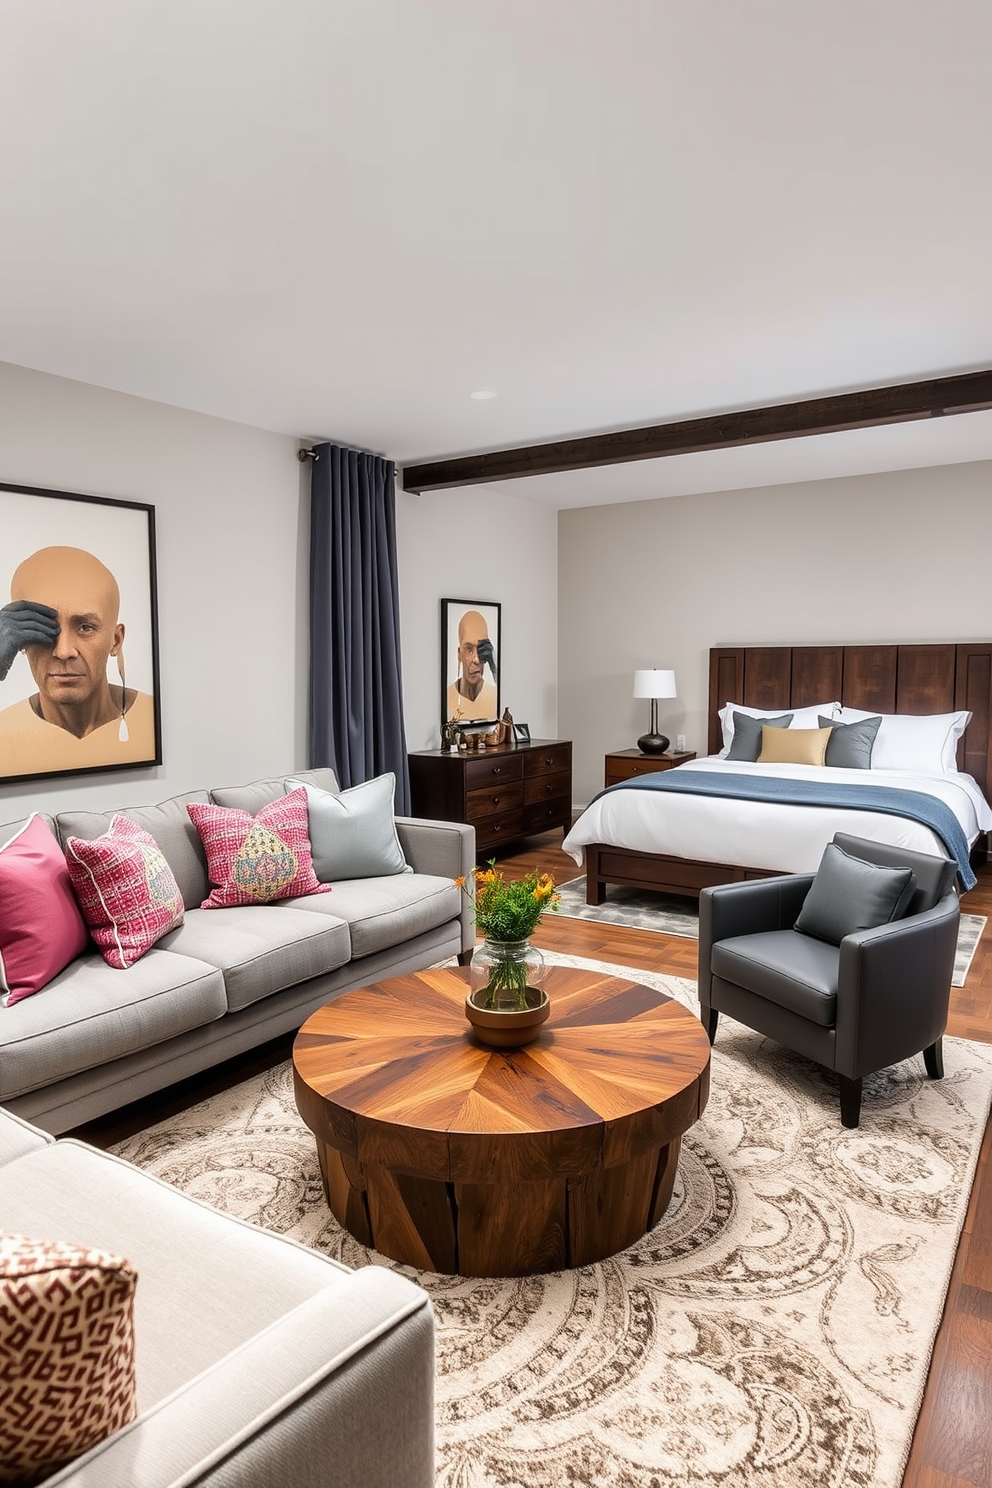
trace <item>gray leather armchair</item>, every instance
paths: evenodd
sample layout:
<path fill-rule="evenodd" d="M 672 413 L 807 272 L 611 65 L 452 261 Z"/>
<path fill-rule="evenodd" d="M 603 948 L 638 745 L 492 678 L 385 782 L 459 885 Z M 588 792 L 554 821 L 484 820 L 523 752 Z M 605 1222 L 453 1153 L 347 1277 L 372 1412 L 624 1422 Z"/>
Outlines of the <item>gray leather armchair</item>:
<path fill-rule="evenodd" d="M 956 865 L 949 859 L 922 854 L 838 833 L 833 842 L 851 856 L 887 867 L 911 867 L 916 876 L 916 888 L 904 918 L 848 935 L 836 946 L 792 929 L 815 875 L 793 875 L 721 885 L 701 891 L 698 986 L 702 1021 L 713 1044 L 721 1010 L 740 1022 L 838 1073 L 843 1126 L 859 1125 L 863 1076 L 922 1052 L 930 1079 L 943 1077 L 941 1039 L 945 1029 L 960 914 L 955 882 Z"/>

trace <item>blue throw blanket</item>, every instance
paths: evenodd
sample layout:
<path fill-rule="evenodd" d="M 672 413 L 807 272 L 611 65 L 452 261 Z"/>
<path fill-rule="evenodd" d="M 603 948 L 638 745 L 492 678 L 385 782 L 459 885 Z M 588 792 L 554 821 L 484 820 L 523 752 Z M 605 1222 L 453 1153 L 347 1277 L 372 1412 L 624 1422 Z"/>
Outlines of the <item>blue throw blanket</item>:
<path fill-rule="evenodd" d="M 830 806 L 880 812 L 918 821 L 932 830 L 943 842 L 949 855 L 957 861 L 959 882 L 965 892 L 978 882 L 969 862 L 969 846 L 963 830 L 955 815 L 945 803 L 922 792 L 889 788 L 866 783 L 862 786 L 825 781 L 694 771 L 683 767 L 675 771 L 656 772 L 619 782 L 600 795 L 626 789 L 694 794 L 807 806 Z"/>

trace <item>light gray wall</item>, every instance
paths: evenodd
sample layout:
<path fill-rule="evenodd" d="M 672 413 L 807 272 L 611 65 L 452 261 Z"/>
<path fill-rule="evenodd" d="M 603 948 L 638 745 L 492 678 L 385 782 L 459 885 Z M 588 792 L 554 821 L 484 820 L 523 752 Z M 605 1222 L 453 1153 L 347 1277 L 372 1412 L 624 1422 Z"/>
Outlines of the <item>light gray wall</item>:
<path fill-rule="evenodd" d="M 689 748 L 705 753 L 709 647 L 717 645 L 985 639 L 992 631 L 992 461 L 559 512 L 559 720 L 562 736 L 574 738 L 575 800 L 584 804 L 603 784 L 603 754 L 633 745 L 647 726 L 649 703 L 632 699 L 633 671 L 640 666 L 674 667 L 680 697 L 659 704 L 660 727 L 671 739 L 684 732 Z"/>
<path fill-rule="evenodd" d="M 0 363 L 0 477 L 1 481 L 141 501 L 156 506 L 164 763 L 159 767 L 0 787 L 0 821 L 11 820 L 28 808 L 47 810 L 147 803 L 190 788 L 244 781 L 306 764 L 307 586 L 305 472 L 297 459 L 295 439 Z"/>
<path fill-rule="evenodd" d="M 443 597 L 494 601 L 502 604 L 501 702 L 519 722 L 528 722 L 533 737 L 557 737 L 557 514 L 553 510 L 504 495 L 498 488 L 481 487 L 419 495 L 397 491 L 397 532 L 401 602 L 405 716 L 410 750 L 438 747 L 440 719 L 440 601 Z"/>

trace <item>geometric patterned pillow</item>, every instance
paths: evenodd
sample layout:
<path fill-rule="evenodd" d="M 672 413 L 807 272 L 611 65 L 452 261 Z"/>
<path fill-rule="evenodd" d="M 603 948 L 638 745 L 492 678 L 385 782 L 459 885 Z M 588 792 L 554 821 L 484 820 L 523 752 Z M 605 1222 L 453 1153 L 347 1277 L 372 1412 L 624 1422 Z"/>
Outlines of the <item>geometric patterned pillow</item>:
<path fill-rule="evenodd" d="M 18 1235 L 0 1235 L 0 1484 L 36 1483 L 128 1423 L 136 1414 L 133 1321 L 133 1304 L 137 1273 L 128 1261 L 105 1252 L 62 1242 L 35 1241 Z"/>
<path fill-rule="evenodd" d="M 287 898 L 329 892 L 331 885 L 319 883 L 314 873 L 308 827 L 307 792 L 302 786 L 262 808 L 254 818 L 245 810 L 198 803 L 187 803 L 187 810 L 198 831 L 206 852 L 210 882 L 215 886 L 200 907 L 206 909 L 265 903 Z"/>
<path fill-rule="evenodd" d="M 107 833 L 94 839 L 69 838 L 66 844 L 66 857 L 72 883 L 91 934 L 107 963 L 119 969 L 128 968 L 168 931 L 183 922 L 184 903 L 173 873 L 154 838 L 124 815 L 115 815 Z"/>

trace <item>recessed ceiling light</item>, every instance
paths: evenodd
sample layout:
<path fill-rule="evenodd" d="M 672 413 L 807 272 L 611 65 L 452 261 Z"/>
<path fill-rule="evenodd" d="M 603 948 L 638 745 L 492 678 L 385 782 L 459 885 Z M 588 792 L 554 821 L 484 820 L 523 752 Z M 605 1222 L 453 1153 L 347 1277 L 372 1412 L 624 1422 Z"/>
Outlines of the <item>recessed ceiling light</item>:
<path fill-rule="evenodd" d="M 496 392 L 491 390 L 479 390 L 471 392 L 470 397 L 475 400 L 490 400 L 497 396 Z"/>

